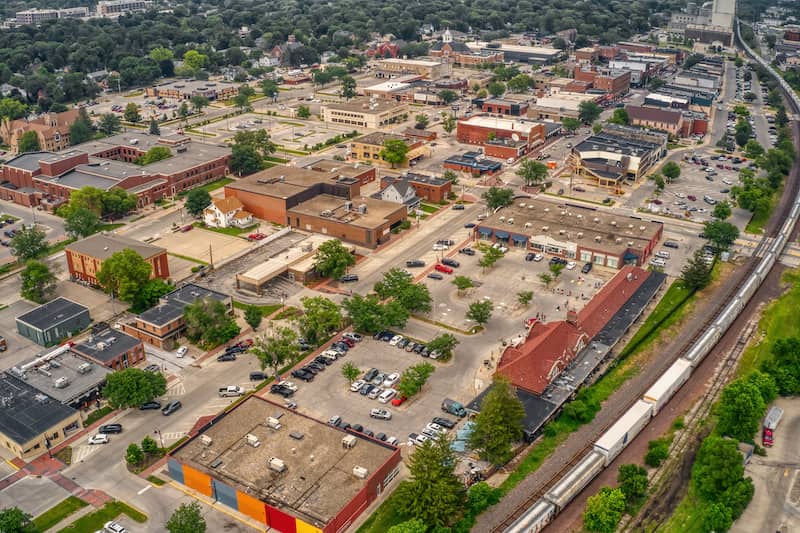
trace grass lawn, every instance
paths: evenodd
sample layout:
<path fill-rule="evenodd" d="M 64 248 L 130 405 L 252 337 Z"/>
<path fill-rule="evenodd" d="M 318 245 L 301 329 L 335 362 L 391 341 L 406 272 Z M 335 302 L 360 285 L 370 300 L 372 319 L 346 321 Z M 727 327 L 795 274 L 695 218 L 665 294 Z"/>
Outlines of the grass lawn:
<path fill-rule="evenodd" d="M 74 238 L 68 238 L 70 239 L 63 240 L 56 243 L 48 246 L 46 255 L 52 255 L 63 251 L 65 247 L 74 242 L 78 239 Z"/>
<path fill-rule="evenodd" d="M 112 412 L 113 408 L 107 405 L 94 411 L 89 414 L 84 422 L 84 427 L 88 427 L 95 422 L 100 419 Z"/>
<path fill-rule="evenodd" d="M 204 261 L 198 259 L 183 255 L 173 253 L 169 252 L 168 255 L 169 255 L 183 259 L 192 262 L 196 263 L 200 265 L 208 265 L 208 263 Z"/>
<path fill-rule="evenodd" d="M 761 213 L 754 213 L 752 217 L 745 228 L 745 233 L 762 234 L 777 205 L 783 191 L 783 187 L 782 187 L 773 193 L 770 199 L 770 205 L 769 209 Z"/>
<path fill-rule="evenodd" d="M 166 481 L 154 475 L 151 475 L 147 477 L 148 482 L 149 481 L 156 486 L 162 486 L 166 484 Z"/>
<path fill-rule="evenodd" d="M 759 366 L 763 362 L 771 358 L 771 350 L 774 343 L 777 339 L 795 336 L 800 336 L 800 323 L 796 316 L 797 310 L 800 306 L 800 271 L 794 270 L 783 273 L 782 282 L 791 284 L 791 288 L 783 295 L 769 304 L 764 311 L 758 325 L 758 330 L 766 334 L 761 342 L 751 344 L 746 350 L 741 359 L 737 371 L 737 376 L 746 375 Z"/>
<path fill-rule="evenodd" d="M 266 317 L 270 315 L 283 307 L 281 304 L 272 304 L 268 305 L 257 305 L 262 311 L 263 316 Z M 233 300 L 233 307 L 237 309 L 244 310 L 249 306 L 249 304 Z"/>
<path fill-rule="evenodd" d="M 69 497 L 37 517 L 32 521 L 36 531 L 45 531 L 54 526 L 67 517 L 73 514 L 89 504 L 73 496 Z"/>
<path fill-rule="evenodd" d="M 273 156 L 266 156 L 264 159 L 267 161 L 280 164 L 285 164 L 289 162 L 289 160 L 287 159 L 277 157 Z"/>
<path fill-rule="evenodd" d="M 278 120 L 279 124 L 287 125 L 291 126 L 300 127 L 304 127 L 308 124 L 290 121 Z"/>
<path fill-rule="evenodd" d="M 121 227 L 125 226 L 125 223 L 110 223 L 108 224 L 104 224 L 99 227 L 98 232 L 107 231 L 112 231 Z"/>
<path fill-rule="evenodd" d="M 113 520 L 122 514 L 126 515 L 138 523 L 142 523 L 147 520 L 147 516 L 124 503 L 117 501 L 113 501 L 108 503 L 99 510 L 82 517 L 69 526 L 62 529 L 57 533 L 94 533 L 95 531 L 102 530 L 104 524 L 109 521 Z"/>
<path fill-rule="evenodd" d="M 2 214 L 0 217 L 3 220 L 11 219 L 15 221 L 19 221 L 19 218 L 9 214 Z"/>
<path fill-rule="evenodd" d="M 252 233 L 258 228 L 258 224 L 254 224 L 244 228 L 232 227 L 222 228 L 210 227 L 204 226 L 202 222 L 194 222 L 194 226 L 208 231 L 212 231 L 226 235 L 233 236 L 240 236 L 244 234 Z"/>
<path fill-rule="evenodd" d="M 205 191 L 210 193 L 213 191 L 223 187 L 228 184 L 234 181 L 232 178 L 223 178 L 207 183 L 197 188 Z"/>
<path fill-rule="evenodd" d="M 66 465 L 70 465 L 72 458 L 72 451 L 73 451 L 71 446 L 66 446 L 58 451 L 59 452 L 54 453 L 54 456 L 61 461 Z"/>
<path fill-rule="evenodd" d="M 694 493 L 691 481 L 687 493 L 666 523 L 658 529 L 659 533 L 679 533 L 701 531 L 705 515 L 707 514 L 707 504 L 699 499 Z"/>
<path fill-rule="evenodd" d="M 309 155 L 309 152 L 308 152 L 286 148 L 280 145 L 277 145 L 277 150 L 281 152 L 287 153 L 289 154 L 302 156 Z"/>
<path fill-rule="evenodd" d="M 289 306 L 275 317 L 274 320 L 279 320 L 292 319 L 301 315 L 302 315 L 302 311 L 295 307 Z"/>

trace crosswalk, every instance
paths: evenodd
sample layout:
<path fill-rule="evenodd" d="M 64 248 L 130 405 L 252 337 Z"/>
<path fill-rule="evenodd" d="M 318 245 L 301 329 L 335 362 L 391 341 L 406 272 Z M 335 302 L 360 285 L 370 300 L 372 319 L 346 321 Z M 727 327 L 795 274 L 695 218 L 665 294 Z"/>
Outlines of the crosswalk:
<path fill-rule="evenodd" d="M 174 432 L 162 432 L 161 437 L 163 440 L 165 445 L 168 446 L 174 442 L 180 439 L 188 433 L 184 431 L 176 431 Z"/>
<path fill-rule="evenodd" d="M 72 454 L 71 463 L 74 464 L 78 463 L 84 460 L 97 450 L 103 446 L 101 445 L 81 445 L 77 446 L 72 446 Z"/>

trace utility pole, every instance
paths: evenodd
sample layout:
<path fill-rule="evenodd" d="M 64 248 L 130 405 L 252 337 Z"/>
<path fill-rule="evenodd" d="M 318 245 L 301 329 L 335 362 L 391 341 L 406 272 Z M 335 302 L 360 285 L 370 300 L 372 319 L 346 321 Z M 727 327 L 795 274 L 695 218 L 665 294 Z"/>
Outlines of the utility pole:
<path fill-rule="evenodd" d="M 214 266 L 213 265 L 213 260 L 212 247 L 209 243 L 209 250 L 210 266 L 213 271 Z"/>

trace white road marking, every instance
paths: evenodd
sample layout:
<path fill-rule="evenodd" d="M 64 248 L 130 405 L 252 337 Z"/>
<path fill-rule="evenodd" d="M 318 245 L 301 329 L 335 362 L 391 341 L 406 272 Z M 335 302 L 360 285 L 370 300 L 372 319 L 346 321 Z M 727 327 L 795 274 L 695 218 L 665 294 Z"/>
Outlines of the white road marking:
<path fill-rule="evenodd" d="M 142 494 L 151 488 L 152 488 L 152 485 L 149 485 L 149 484 L 136 493 L 139 495 L 141 495 Z"/>

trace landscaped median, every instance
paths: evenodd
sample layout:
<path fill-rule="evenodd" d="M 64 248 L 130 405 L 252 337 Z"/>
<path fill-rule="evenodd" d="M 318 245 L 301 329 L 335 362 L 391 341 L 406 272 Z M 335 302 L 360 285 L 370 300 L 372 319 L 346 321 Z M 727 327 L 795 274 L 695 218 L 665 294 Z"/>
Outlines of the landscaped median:
<path fill-rule="evenodd" d="M 119 501 L 113 501 L 104 505 L 101 509 L 80 518 L 70 525 L 60 530 L 58 533 L 92 533 L 99 530 L 103 530 L 104 524 L 124 514 L 137 523 L 143 523 L 147 520 L 147 516 L 143 513 L 124 503 Z"/>
<path fill-rule="evenodd" d="M 53 527 L 82 508 L 87 506 L 87 503 L 74 496 L 70 496 L 47 511 L 36 517 L 33 521 L 34 530 L 43 532 Z"/>

